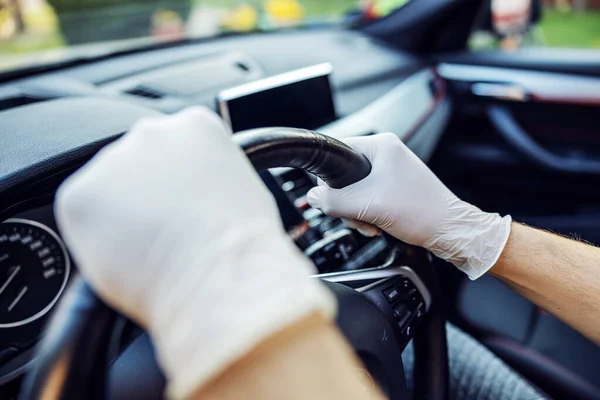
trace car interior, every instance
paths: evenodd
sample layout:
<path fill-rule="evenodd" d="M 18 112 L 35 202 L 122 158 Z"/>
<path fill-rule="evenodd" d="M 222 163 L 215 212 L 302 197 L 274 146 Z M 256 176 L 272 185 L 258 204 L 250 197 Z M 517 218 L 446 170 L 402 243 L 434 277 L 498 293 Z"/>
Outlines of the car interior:
<path fill-rule="evenodd" d="M 107 144 L 119 138 L 140 118 L 172 113 L 197 104 L 219 111 L 277 201 L 285 228 L 319 271 L 315 278 L 329 282 L 341 305 L 338 323 L 377 382 L 391 399 L 407 398 L 400 352 L 413 339 L 416 357 L 430 360 L 415 370 L 416 398 L 445 398 L 439 387 L 447 368 L 446 344 L 439 334 L 446 320 L 472 335 L 549 398 L 600 399 L 600 347 L 488 275 L 473 282 L 450 265 L 384 235 L 369 239 L 308 205 L 305 193 L 316 184 L 315 175 L 340 188 L 367 176 L 371 167 L 338 140 L 392 131 L 425 162 L 456 195 L 482 209 L 510 215 L 516 221 L 592 243 L 600 243 L 600 52 L 592 50 L 540 49 L 471 51 L 467 43 L 472 31 L 489 25 L 489 0 L 413 0 L 384 18 L 345 26 L 327 24 L 161 44 L 6 72 L 0 76 L 0 255 L 0 398 L 37 398 L 53 365 L 68 352 L 73 372 L 65 378 L 63 398 L 162 398 L 165 381 L 155 360 L 149 337 L 137 326 L 100 303 L 81 278 L 56 225 L 52 205 L 57 186 Z M 397 338 L 393 348 L 376 345 L 379 337 L 363 338 L 380 323 Z M 362 332 L 347 321 L 364 318 Z"/>

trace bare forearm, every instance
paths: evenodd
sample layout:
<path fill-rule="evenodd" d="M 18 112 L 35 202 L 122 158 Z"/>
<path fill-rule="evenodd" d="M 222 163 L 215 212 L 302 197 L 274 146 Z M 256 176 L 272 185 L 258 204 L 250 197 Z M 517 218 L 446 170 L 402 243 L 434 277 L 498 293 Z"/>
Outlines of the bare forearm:
<path fill-rule="evenodd" d="M 361 373 L 362 367 L 350 347 L 334 325 L 318 316 L 313 315 L 286 329 L 264 342 L 246 357 L 232 366 L 213 381 L 199 390 L 192 398 L 196 399 L 243 400 L 249 399 L 278 400 L 284 398 L 288 400 L 321 399 L 383 400 L 383 396 L 373 383 L 364 381 L 365 375 Z"/>
<path fill-rule="evenodd" d="M 513 223 L 510 237 L 501 257 L 490 272 L 542 308 L 556 316 L 595 342 L 600 344 L 600 264 L 600 249 L 593 246 L 519 224 Z"/>

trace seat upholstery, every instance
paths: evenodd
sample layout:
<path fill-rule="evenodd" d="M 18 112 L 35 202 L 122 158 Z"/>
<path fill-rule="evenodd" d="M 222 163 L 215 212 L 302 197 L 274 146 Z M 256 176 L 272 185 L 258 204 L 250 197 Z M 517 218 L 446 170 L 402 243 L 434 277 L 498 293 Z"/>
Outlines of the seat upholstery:
<path fill-rule="evenodd" d="M 458 297 L 458 310 L 465 329 L 476 334 L 480 341 L 522 375 L 542 390 L 556 398 L 583 399 L 600 399 L 600 347 L 596 345 L 556 318 L 540 310 L 533 304 L 491 276 L 485 276 L 478 280 L 471 282 L 465 280 Z"/>

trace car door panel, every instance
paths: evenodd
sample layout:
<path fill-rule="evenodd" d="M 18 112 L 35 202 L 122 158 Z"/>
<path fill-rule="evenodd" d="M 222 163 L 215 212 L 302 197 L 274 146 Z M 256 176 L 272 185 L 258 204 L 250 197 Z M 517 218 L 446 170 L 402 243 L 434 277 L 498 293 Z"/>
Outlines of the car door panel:
<path fill-rule="evenodd" d="M 596 183 L 600 183 L 600 126 L 596 121 L 600 113 L 600 77 L 510 68 L 503 62 L 502 67 L 444 63 L 439 66 L 439 74 L 447 79 L 457 102 L 458 112 L 432 164 L 453 187 L 465 197 L 486 208 L 514 214 L 525 219 L 535 215 L 539 224 L 541 216 L 550 216 L 555 223 L 558 216 L 572 218 L 574 225 L 580 225 L 578 221 L 582 215 L 595 213 L 600 203 L 600 192 Z M 444 168 L 451 159 L 455 166 L 454 171 Z M 563 220 L 559 227 L 569 230 L 569 224 Z"/>
<path fill-rule="evenodd" d="M 514 69 L 524 71 L 561 73 L 567 75 L 579 75 L 591 77 L 600 77 L 600 58 L 598 50 L 590 49 L 575 49 L 540 47 L 536 48 L 529 48 L 508 52 L 497 51 L 493 50 L 458 52 L 443 54 L 433 57 L 439 62 L 473 66 L 483 66 L 500 68 L 506 71 Z"/>
<path fill-rule="evenodd" d="M 455 105 L 456 112 L 432 159 L 431 167 L 458 196 L 486 210 L 512 215 L 516 221 L 600 244 L 600 51 L 558 51 L 545 49 L 513 52 L 476 52 L 439 56 L 438 72 L 446 80 Z M 557 319 L 543 312 L 492 277 L 472 282 L 462 281 L 457 292 L 456 322 L 477 336 L 490 348 L 514 368 L 541 388 L 556 397 L 581 399 L 600 398 L 600 388 L 597 384 L 600 353 L 597 346 Z M 524 321 L 524 334 L 515 336 L 515 321 Z M 516 304 L 520 301 L 524 305 L 505 308 L 497 304 Z"/>

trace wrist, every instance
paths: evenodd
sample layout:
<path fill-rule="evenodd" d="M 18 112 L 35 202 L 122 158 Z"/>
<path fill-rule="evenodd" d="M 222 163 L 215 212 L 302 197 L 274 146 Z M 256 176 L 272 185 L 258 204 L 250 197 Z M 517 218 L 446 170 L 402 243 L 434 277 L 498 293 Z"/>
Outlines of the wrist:
<path fill-rule="evenodd" d="M 308 278 L 314 271 L 314 267 L 299 251 L 285 233 L 263 235 L 257 230 L 250 240 L 241 240 L 223 236 L 224 243 L 235 243 L 236 247 L 229 250 L 218 262 L 212 265 L 202 265 L 188 270 L 202 271 L 202 276 L 183 279 L 177 290 L 170 290 L 171 296 L 163 306 L 157 306 L 150 319 L 149 329 L 156 346 L 159 360 L 169 380 L 170 397 L 181 398 L 216 376 L 233 363 L 242 358 L 267 337 L 313 313 L 317 314 L 328 320 L 334 319 L 336 307 L 334 297 L 319 281 Z M 195 260 L 203 264 L 208 260 Z"/>
<path fill-rule="evenodd" d="M 198 399 L 204 398 L 235 399 L 261 398 L 278 392 L 273 389 L 281 385 L 284 392 L 290 391 L 288 385 L 282 384 L 281 379 L 286 379 L 290 374 L 281 372 L 297 367 L 295 363 L 290 364 L 289 360 L 300 346 L 299 353 L 304 355 L 307 337 L 317 334 L 322 338 L 323 330 L 334 324 L 330 321 L 325 319 L 320 315 L 313 313 L 267 337 L 247 354 L 233 363 L 217 376 L 196 389 L 193 398 Z M 291 383 L 303 385 L 306 383 L 292 379 Z M 314 370 L 314 365 L 312 365 L 308 371 Z M 268 388 L 265 392 L 261 392 L 264 387 Z M 280 392 L 276 398 L 280 399 Z"/>
<path fill-rule="evenodd" d="M 273 400 L 338 399 L 380 399 L 384 398 L 374 381 L 364 373 L 364 368 L 349 345 L 333 323 L 316 314 L 312 314 L 267 338 L 242 359 L 233 364 L 223 373 L 195 392 L 193 398 L 198 399 L 244 400 L 249 399 Z"/>
<path fill-rule="evenodd" d="M 463 201 L 456 199 L 450 207 L 451 215 L 440 222 L 437 234 L 423 246 L 437 256 L 453 264 L 473 280 L 477 279 L 495 265 L 506 245 L 510 234 L 512 218 L 508 215 L 503 217 L 496 213 L 487 213 L 472 205 Z"/>

